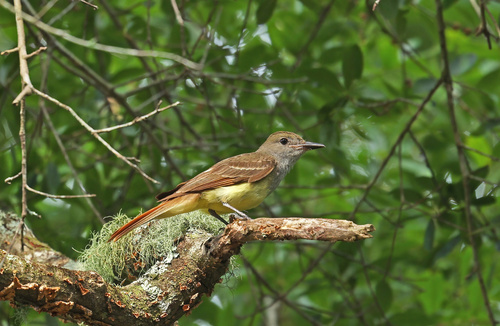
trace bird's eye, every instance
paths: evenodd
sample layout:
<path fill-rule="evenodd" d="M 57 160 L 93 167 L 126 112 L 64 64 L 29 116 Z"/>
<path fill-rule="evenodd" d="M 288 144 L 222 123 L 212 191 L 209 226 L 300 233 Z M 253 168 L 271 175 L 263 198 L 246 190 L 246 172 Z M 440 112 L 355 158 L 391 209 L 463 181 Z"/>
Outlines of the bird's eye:
<path fill-rule="evenodd" d="M 286 145 L 288 143 L 288 139 L 286 138 L 281 138 L 279 142 L 283 145 Z"/>

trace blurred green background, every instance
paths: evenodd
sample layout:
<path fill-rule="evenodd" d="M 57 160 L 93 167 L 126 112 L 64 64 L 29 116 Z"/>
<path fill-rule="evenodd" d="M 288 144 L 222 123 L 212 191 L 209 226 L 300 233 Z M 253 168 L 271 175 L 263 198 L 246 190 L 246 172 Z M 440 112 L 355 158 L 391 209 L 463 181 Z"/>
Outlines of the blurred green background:
<path fill-rule="evenodd" d="M 491 0 L 483 3 L 492 45 L 491 51 L 484 35 L 474 35 L 481 22 L 481 1 L 444 0 L 445 37 L 453 86 L 455 121 L 451 118 L 444 85 L 435 90 L 444 66 L 435 1 L 382 0 L 374 13 L 371 2 L 307 0 L 176 1 L 180 17 L 176 17 L 171 1 L 97 1 L 97 11 L 79 1 L 39 1 L 35 3 L 23 2 L 23 10 L 75 38 L 122 48 L 171 52 L 204 66 L 197 71 L 167 59 L 111 53 L 65 40 L 30 23 L 26 24 L 28 52 L 45 45 L 49 49 L 28 60 L 32 84 L 71 108 L 95 130 L 127 122 L 161 107 L 179 100 L 182 104 L 129 127 L 100 135 L 124 156 L 140 158 L 139 167 L 161 184 L 150 183 L 105 148 L 65 110 L 35 95 L 27 98 L 28 183 L 32 188 L 52 194 L 96 194 L 95 199 L 51 199 L 29 192 L 28 208 L 42 216 L 28 215 L 27 222 L 39 238 L 74 259 L 86 245 L 91 232 L 99 229 L 106 217 L 121 211 L 131 216 L 156 204 L 153 196 L 202 171 L 220 159 L 256 149 L 272 131 L 287 130 L 301 134 L 305 139 L 326 144 L 326 149 L 305 154 L 275 193 L 261 206 L 248 212 L 250 216 L 294 216 L 354 219 L 358 224 L 373 223 L 377 229 L 373 239 L 356 243 L 338 243 L 332 246 L 318 242 L 252 243 L 245 245 L 234 269 L 201 306 L 179 321 L 184 325 L 492 325 L 491 315 L 500 321 L 499 216 L 498 188 L 500 149 L 500 59 L 498 46 L 500 3 Z M 17 52 L 0 57 L 0 180 L 20 172 L 19 109 L 11 103 L 21 90 Z M 26 309 L 11 309 L 5 302 L 0 305 L 0 325 L 59 325 L 58 319 Z M 15 18 L 4 0 L 0 7 L 0 51 L 17 46 Z M 21 212 L 20 178 L 0 185 L 0 209 Z M 464 151 L 465 170 L 460 169 L 454 126 Z M 418 111 L 427 96 L 431 99 Z"/>

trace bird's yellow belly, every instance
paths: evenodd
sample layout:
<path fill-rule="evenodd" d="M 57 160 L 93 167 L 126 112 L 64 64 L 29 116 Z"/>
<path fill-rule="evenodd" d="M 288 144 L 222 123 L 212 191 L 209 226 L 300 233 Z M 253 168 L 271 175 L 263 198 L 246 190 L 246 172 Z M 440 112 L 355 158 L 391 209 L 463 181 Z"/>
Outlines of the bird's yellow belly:
<path fill-rule="evenodd" d="M 266 198 L 269 193 L 269 188 L 265 179 L 260 181 L 252 183 L 244 183 L 236 185 L 219 188 L 203 192 L 199 200 L 199 207 L 202 208 L 211 209 L 219 213 L 232 213 L 232 210 L 222 205 L 223 201 L 224 202 L 239 210 L 245 210 L 253 208 L 259 205 Z"/>

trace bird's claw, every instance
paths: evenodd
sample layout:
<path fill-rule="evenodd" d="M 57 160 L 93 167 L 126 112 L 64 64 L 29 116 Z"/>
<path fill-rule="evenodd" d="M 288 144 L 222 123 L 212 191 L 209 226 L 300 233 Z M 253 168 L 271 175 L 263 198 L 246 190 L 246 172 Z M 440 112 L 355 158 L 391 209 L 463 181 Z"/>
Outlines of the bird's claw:
<path fill-rule="evenodd" d="M 251 220 L 251 218 L 245 214 L 242 215 L 234 213 L 229 215 L 229 222 L 231 223 L 237 220 Z"/>

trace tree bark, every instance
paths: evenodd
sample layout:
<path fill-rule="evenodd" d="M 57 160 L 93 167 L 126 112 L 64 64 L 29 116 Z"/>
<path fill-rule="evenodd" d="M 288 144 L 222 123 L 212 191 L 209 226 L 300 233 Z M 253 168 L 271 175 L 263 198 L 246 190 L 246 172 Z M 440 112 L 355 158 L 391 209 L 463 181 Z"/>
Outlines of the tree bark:
<path fill-rule="evenodd" d="M 170 260 L 164 259 L 159 261 L 142 276 L 128 286 L 121 286 L 105 282 L 100 275 L 92 271 L 72 270 L 61 266 L 68 263 L 68 259 L 44 246 L 29 244 L 33 242 L 29 233 L 25 240 L 28 249 L 23 253 L 10 243 L 1 245 L 3 249 L 10 247 L 10 253 L 4 250 L 0 251 L 0 259 L 3 263 L 0 267 L 0 300 L 9 300 L 12 306 L 26 305 L 68 321 L 83 322 L 89 325 L 170 325 L 200 304 L 204 295 L 210 296 L 215 286 L 228 269 L 230 257 L 239 253 L 243 244 L 250 241 L 271 241 L 304 239 L 334 242 L 339 241 L 355 241 L 372 237 L 369 233 L 375 230 L 372 225 L 357 225 L 347 220 L 291 218 L 259 218 L 250 220 L 237 220 L 227 225 L 223 233 L 215 237 L 207 233 L 199 232 L 186 234 L 177 245 L 177 257 Z"/>

